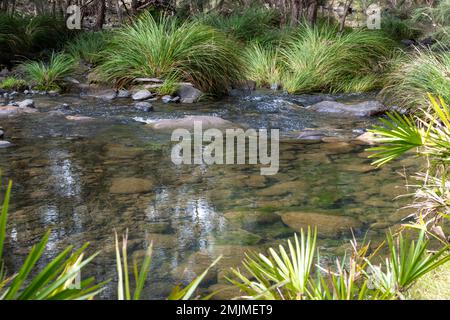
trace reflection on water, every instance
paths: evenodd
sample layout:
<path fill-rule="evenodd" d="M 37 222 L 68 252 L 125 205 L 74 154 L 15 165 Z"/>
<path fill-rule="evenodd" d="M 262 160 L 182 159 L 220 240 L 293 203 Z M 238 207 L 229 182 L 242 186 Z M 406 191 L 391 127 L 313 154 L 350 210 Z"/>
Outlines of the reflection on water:
<path fill-rule="evenodd" d="M 90 122 L 70 122 L 61 114 L 54 111 L 64 99 L 37 102 L 43 113 L 0 121 L 14 147 L 0 150 L 0 166 L 4 172 L 3 176 L 14 180 L 6 264 L 11 270 L 17 268 L 32 244 L 36 243 L 48 229 L 52 229 L 45 258 L 52 258 L 65 246 L 72 244 L 77 247 L 90 241 L 90 252 L 103 251 L 86 271 L 87 275 L 95 275 L 100 280 L 113 278 L 101 298 L 113 298 L 115 273 L 113 230 L 129 231 L 129 252 L 136 257 L 142 256 L 147 245 L 153 240 L 155 249 L 150 284 L 145 293 L 145 298 L 163 298 L 174 284 L 188 281 L 205 269 L 219 254 L 223 255 L 219 268 L 208 275 L 204 287 L 224 282 L 222 269 L 237 265 L 248 250 L 260 250 L 281 242 L 304 224 L 319 224 L 320 247 L 325 258 L 344 251 L 349 237 L 348 226 L 353 226 L 357 236 L 376 240 L 382 237 L 387 228 L 398 223 L 405 213 L 397 211 L 405 202 L 392 200 L 395 196 L 405 192 L 400 186 L 405 184 L 396 172 L 415 169 L 411 158 L 380 169 L 371 167 L 363 144 L 351 139 L 373 120 L 338 119 L 310 112 L 300 107 L 302 97 L 281 97 L 259 96 L 186 107 L 155 104 L 155 113 L 144 114 L 128 106 L 99 104 L 81 100 L 70 100 L 73 109 L 67 113 L 93 116 L 98 119 Z M 280 170 L 276 176 L 260 176 L 258 167 L 245 165 L 193 166 L 174 166 L 170 160 L 170 138 L 132 120 L 136 117 L 156 119 L 180 116 L 185 113 L 199 113 L 216 115 L 256 128 L 280 128 L 282 132 L 280 150 Z M 325 142 L 297 140 L 300 131 L 305 130 L 318 130 L 329 137 Z"/>

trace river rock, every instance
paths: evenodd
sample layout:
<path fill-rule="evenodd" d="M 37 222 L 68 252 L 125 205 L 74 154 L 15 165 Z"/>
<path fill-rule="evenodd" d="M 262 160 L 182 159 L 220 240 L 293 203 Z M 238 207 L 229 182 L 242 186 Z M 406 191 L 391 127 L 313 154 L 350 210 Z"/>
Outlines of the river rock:
<path fill-rule="evenodd" d="M 0 139 L 4 137 L 4 131 L 0 129 Z"/>
<path fill-rule="evenodd" d="M 127 90 L 118 90 L 117 94 L 117 98 L 129 98 L 131 95 L 131 93 Z"/>
<path fill-rule="evenodd" d="M 200 97 L 201 97 L 203 93 L 202 92 L 191 85 L 187 85 L 183 84 L 178 89 L 176 93 L 176 95 L 180 97 L 180 102 L 183 103 L 193 103 L 197 102 Z"/>
<path fill-rule="evenodd" d="M 142 111 L 147 112 L 153 111 L 153 107 L 151 103 L 143 101 L 135 103 L 134 108 L 135 108 Z"/>
<path fill-rule="evenodd" d="M 305 183 L 301 181 L 297 180 L 298 181 L 292 181 L 277 183 L 267 188 L 263 189 L 258 192 L 258 195 L 263 196 L 278 196 L 283 195 L 289 193 L 294 193 L 305 189 Z"/>
<path fill-rule="evenodd" d="M 33 100 L 31 99 L 25 99 L 25 100 L 18 102 L 18 107 L 23 108 L 34 108 L 35 106 L 35 104 Z"/>
<path fill-rule="evenodd" d="M 356 137 L 355 139 L 360 141 L 366 144 L 370 145 L 375 143 L 374 138 L 375 140 L 375 134 L 371 132 L 366 132 Z"/>
<path fill-rule="evenodd" d="M 372 100 L 350 105 L 334 101 L 323 101 L 307 107 L 308 109 L 319 112 L 328 113 L 345 116 L 364 117 L 373 116 L 381 114 L 387 111 L 389 109 L 377 100 Z"/>
<path fill-rule="evenodd" d="M 94 120 L 94 118 L 86 116 L 79 116 L 76 115 L 72 116 L 66 116 L 67 121 L 68 120 L 77 121 L 87 121 Z"/>
<path fill-rule="evenodd" d="M 146 151 L 142 148 L 125 146 L 121 144 L 109 144 L 105 146 L 106 151 L 106 155 L 108 158 L 121 159 L 133 159 L 142 154 Z"/>
<path fill-rule="evenodd" d="M 148 99 L 152 97 L 153 95 L 150 91 L 146 90 L 139 90 L 132 95 L 132 99 L 136 101 L 140 101 Z"/>
<path fill-rule="evenodd" d="M 172 103 L 179 102 L 180 98 L 179 96 L 173 97 L 169 95 L 166 95 L 161 98 L 161 99 L 163 103 Z"/>
<path fill-rule="evenodd" d="M 38 111 L 34 108 L 23 107 L 21 108 L 17 106 L 14 106 L 9 105 L 5 106 L 0 106 L 0 117 L 10 116 L 17 115 L 25 113 L 34 113 Z"/>
<path fill-rule="evenodd" d="M 153 185 L 152 181 L 146 179 L 136 178 L 115 178 L 112 182 L 109 192 L 113 194 L 125 194 L 144 193 L 149 192 L 153 190 Z"/>
<path fill-rule="evenodd" d="M 89 96 L 106 101 L 110 101 L 116 98 L 117 97 L 117 93 L 116 90 L 112 89 L 105 89 L 107 90 L 103 90 L 90 94 Z"/>
<path fill-rule="evenodd" d="M 1 141 L 0 142 L 0 149 L 2 148 L 6 148 L 12 146 L 12 144 L 10 142 L 3 140 Z"/>
<path fill-rule="evenodd" d="M 201 122 L 203 130 L 210 128 L 228 128 L 237 127 L 231 122 L 223 119 L 219 117 L 211 116 L 185 116 L 184 118 L 172 119 L 162 119 L 148 125 L 154 129 L 161 130 L 172 130 L 180 128 L 188 129 L 189 130 L 193 130 L 194 126 L 194 122 Z"/>
<path fill-rule="evenodd" d="M 251 225 L 268 225 L 273 224 L 280 221 L 280 216 L 277 214 L 268 212 L 248 211 L 229 211 L 224 214 L 224 217 L 228 220 L 233 223 L 242 225 L 246 226 Z"/>
<path fill-rule="evenodd" d="M 361 227 L 362 223 L 356 219 L 348 216 L 341 216 L 328 214 L 307 212 L 290 212 L 286 213 L 282 213 L 281 216 L 282 221 L 288 226 L 298 232 L 302 229 L 307 230 L 308 226 L 312 228 L 317 227 L 318 234 L 325 237 L 335 237 L 341 235 L 339 234 L 350 232 L 350 229 L 357 229 Z"/>
<path fill-rule="evenodd" d="M 353 150 L 354 147 L 350 144 L 346 142 L 342 141 L 341 142 L 327 143 L 325 143 L 321 146 L 327 154 L 334 154 L 347 153 Z"/>

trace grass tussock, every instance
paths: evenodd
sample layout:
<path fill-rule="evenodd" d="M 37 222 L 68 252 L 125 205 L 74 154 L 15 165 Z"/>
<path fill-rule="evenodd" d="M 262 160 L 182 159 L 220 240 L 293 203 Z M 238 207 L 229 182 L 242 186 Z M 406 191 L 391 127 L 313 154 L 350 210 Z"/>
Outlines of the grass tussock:
<path fill-rule="evenodd" d="M 271 41 L 278 38 L 281 34 L 276 27 L 279 23 L 279 17 L 276 11 L 270 9 L 258 7 L 253 7 L 242 11 L 237 11 L 227 15 L 217 12 L 208 13 L 196 18 L 203 24 L 211 26 L 240 41 L 245 42 L 253 41 L 264 42 Z"/>
<path fill-rule="evenodd" d="M 22 79 L 20 79 L 13 77 L 9 77 L 5 79 L 0 83 L 0 88 L 2 89 L 9 90 L 13 90 L 17 91 L 26 88 L 26 81 Z"/>
<path fill-rule="evenodd" d="M 171 78 L 178 76 L 180 80 L 190 82 L 202 91 L 210 93 L 224 93 L 231 83 L 239 79 L 242 65 L 236 45 L 221 32 L 197 22 L 186 22 L 182 23 L 164 16 L 157 21 L 149 14 L 143 14 L 140 18 L 130 25 L 124 27 L 117 31 L 108 42 L 107 48 L 103 53 L 104 59 L 96 71 L 101 79 L 108 82 L 114 82 L 119 86 L 128 85 L 135 77 L 148 77 Z"/>
<path fill-rule="evenodd" d="M 253 43 L 246 48 L 244 56 L 246 68 L 246 77 L 255 81 L 259 87 L 263 87 L 275 83 L 279 83 L 281 80 L 283 67 L 279 55 L 279 51 L 277 47 L 269 46 L 264 46 L 258 43 Z"/>
<path fill-rule="evenodd" d="M 387 36 L 380 32 L 365 30 L 355 30 L 340 34 L 335 27 L 330 25 L 319 27 L 303 26 L 298 33 L 281 52 L 287 71 L 285 75 L 284 86 L 287 91 L 291 93 L 316 92 L 322 91 L 329 92 L 349 92 L 357 90 L 369 91 L 378 88 L 381 83 L 374 78 L 382 76 L 384 62 L 392 55 L 394 44 Z"/>
<path fill-rule="evenodd" d="M 421 50 L 417 49 L 414 53 L 399 58 L 393 62 L 392 70 L 387 77 L 387 83 L 381 94 L 384 99 L 390 102 L 412 110 L 428 106 L 428 97 L 427 92 L 435 96 L 440 96 L 448 105 L 450 102 L 450 53 L 446 52 L 435 52 L 423 49 Z"/>
<path fill-rule="evenodd" d="M 55 17 L 50 15 L 41 15 L 34 17 L 24 17 L 0 13 L 0 64 L 11 64 L 11 62 L 19 61 L 25 58 L 44 56 L 48 53 L 61 48 L 66 41 L 70 38 L 72 33 L 66 27 L 64 19 Z"/>
<path fill-rule="evenodd" d="M 108 32 L 84 32 L 68 44 L 65 49 L 76 61 L 83 61 L 95 65 L 100 61 L 101 55 L 101 51 L 105 49 L 107 41 L 109 34 Z"/>
<path fill-rule="evenodd" d="M 45 91 L 56 90 L 61 90 L 61 83 L 64 77 L 72 73 L 74 65 L 74 61 L 73 58 L 65 54 L 59 54 L 53 53 L 48 62 L 36 61 L 31 61 L 21 65 L 26 78 L 32 85 L 36 89 Z"/>

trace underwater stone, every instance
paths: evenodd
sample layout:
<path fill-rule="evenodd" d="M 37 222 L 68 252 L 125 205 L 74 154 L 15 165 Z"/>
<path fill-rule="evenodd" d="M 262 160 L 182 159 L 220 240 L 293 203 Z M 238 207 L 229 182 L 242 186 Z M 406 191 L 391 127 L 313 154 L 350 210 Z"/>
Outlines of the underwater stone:
<path fill-rule="evenodd" d="M 112 182 L 109 192 L 115 194 L 124 194 L 145 193 L 153 190 L 153 185 L 152 181 L 146 179 L 136 178 L 115 178 Z"/>
<path fill-rule="evenodd" d="M 313 228 L 316 227 L 319 235 L 327 237 L 335 237 L 341 235 L 339 234 L 350 232 L 351 229 L 359 229 L 363 224 L 357 219 L 347 216 L 341 216 L 329 214 L 306 212 L 297 212 L 281 213 L 282 222 L 299 233 L 301 229 L 305 230 L 309 227 Z"/>

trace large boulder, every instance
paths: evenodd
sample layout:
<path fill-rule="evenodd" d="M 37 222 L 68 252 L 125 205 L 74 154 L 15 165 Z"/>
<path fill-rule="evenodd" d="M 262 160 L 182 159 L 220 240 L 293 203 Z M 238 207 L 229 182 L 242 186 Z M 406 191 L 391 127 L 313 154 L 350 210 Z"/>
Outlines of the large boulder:
<path fill-rule="evenodd" d="M 132 95 L 132 99 L 136 101 L 140 101 L 148 99 L 152 97 L 153 95 L 150 91 L 146 90 L 139 90 Z"/>
<path fill-rule="evenodd" d="M 203 130 L 210 128 L 220 128 L 218 129 L 237 127 L 231 122 L 223 119 L 219 117 L 211 116 L 185 116 L 184 118 L 172 119 L 162 119 L 155 122 L 149 124 L 153 129 L 162 130 L 172 130 L 180 128 L 188 129 L 189 130 L 193 130 L 194 126 L 194 122 L 201 122 Z"/>
<path fill-rule="evenodd" d="M 312 228 L 317 227 L 318 234 L 325 237 L 336 237 L 344 233 L 350 232 L 350 229 L 357 229 L 361 227 L 362 223 L 358 220 L 352 217 L 310 212 L 289 212 L 281 214 L 281 218 L 284 224 L 285 224 L 299 233 L 302 229 L 307 230 L 308 226 Z"/>
<path fill-rule="evenodd" d="M 310 110 L 320 112 L 333 114 L 345 116 L 364 117 L 373 116 L 381 114 L 387 111 L 389 109 L 378 101 L 372 100 L 350 105 L 334 101 L 323 101 L 307 107 Z"/>
<path fill-rule="evenodd" d="M 5 117 L 17 115 L 27 113 L 34 113 L 38 111 L 34 108 L 25 107 L 11 106 L 0 106 L 0 117 Z"/>
<path fill-rule="evenodd" d="M 137 178 L 118 178 L 113 180 L 109 192 L 113 194 L 127 194 L 144 193 L 149 192 L 153 190 L 153 182 L 149 180 L 145 179 Z"/>
<path fill-rule="evenodd" d="M 200 97 L 201 97 L 203 93 L 202 92 L 191 85 L 186 84 L 182 84 L 179 88 L 176 93 L 176 95 L 180 97 L 180 102 L 183 103 L 193 103 L 197 102 Z"/>

